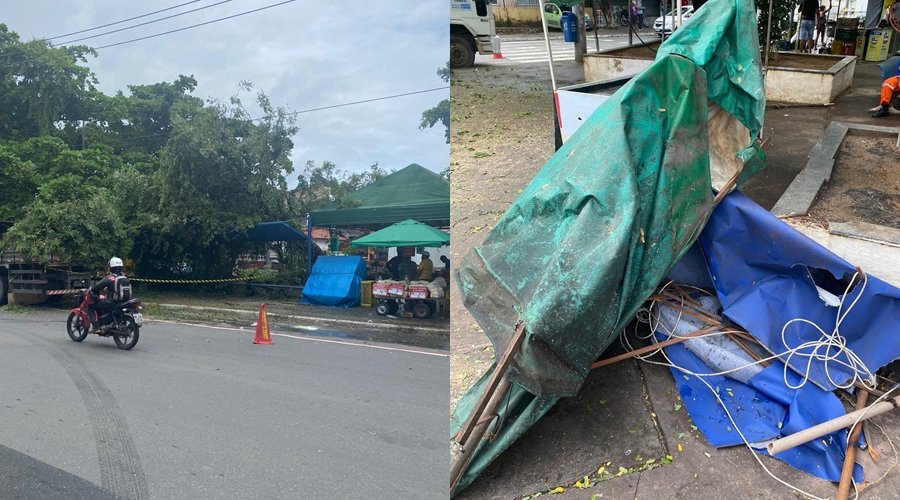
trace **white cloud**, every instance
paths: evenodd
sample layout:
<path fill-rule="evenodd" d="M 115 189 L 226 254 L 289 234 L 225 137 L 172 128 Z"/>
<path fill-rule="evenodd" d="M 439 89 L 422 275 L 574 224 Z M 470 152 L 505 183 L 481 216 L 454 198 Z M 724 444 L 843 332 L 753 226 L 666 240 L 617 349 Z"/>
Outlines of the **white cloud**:
<path fill-rule="evenodd" d="M 197 97 L 227 99 L 236 93 L 240 80 L 249 80 L 268 94 L 273 104 L 297 111 L 445 86 L 435 73 L 448 59 L 447 5 L 444 0 L 403 0 L 386 3 L 357 0 L 322 2 L 300 1 L 190 30 L 102 50 L 90 65 L 100 81 L 99 89 L 111 94 L 131 84 L 146 84 L 177 79 L 179 74 L 193 75 L 198 81 Z M 376 161 L 385 168 L 400 168 L 414 162 L 438 172 L 448 167 L 449 151 L 441 128 L 418 131 L 421 112 L 449 96 L 448 90 L 297 115 L 300 132 L 295 136 L 294 163 L 298 168 L 307 160 L 330 160 L 345 170 L 363 170 Z M 76 31 L 183 3 L 176 0 L 149 0 L 142 2 L 122 2 L 118 0 L 34 0 L 5 5 L 1 21 L 26 39 Z M 100 46 L 215 19 L 275 3 L 279 0 L 235 0 L 225 4 L 158 23 L 78 43 Z M 216 0 L 203 0 L 166 13 L 81 35 L 88 35 L 211 4 Z M 245 94 L 246 105 L 253 98 Z"/>

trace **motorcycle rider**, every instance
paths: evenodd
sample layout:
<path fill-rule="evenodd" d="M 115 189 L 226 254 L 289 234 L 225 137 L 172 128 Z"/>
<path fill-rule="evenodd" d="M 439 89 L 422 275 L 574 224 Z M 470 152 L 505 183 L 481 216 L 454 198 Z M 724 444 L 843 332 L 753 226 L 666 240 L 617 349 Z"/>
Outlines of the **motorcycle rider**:
<path fill-rule="evenodd" d="M 113 256 L 109 261 L 109 265 L 111 274 L 90 288 L 90 292 L 95 298 L 94 304 L 90 306 L 89 317 L 94 326 L 93 333 L 98 334 L 102 333 L 99 323 L 99 318 L 113 309 L 116 304 L 127 301 L 131 299 L 131 286 L 130 282 L 123 272 L 123 262 L 120 258 Z M 99 293 L 105 289 L 106 291 L 104 299 L 97 299 Z"/>

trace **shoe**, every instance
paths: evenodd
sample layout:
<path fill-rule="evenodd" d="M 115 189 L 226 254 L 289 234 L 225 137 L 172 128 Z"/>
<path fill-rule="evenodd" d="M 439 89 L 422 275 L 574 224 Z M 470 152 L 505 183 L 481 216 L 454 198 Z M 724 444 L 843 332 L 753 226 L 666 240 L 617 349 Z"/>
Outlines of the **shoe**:
<path fill-rule="evenodd" d="M 882 106 L 881 109 L 880 109 L 870 116 L 874 118 L 886 117 L 890 114 L 888 109 L 886 106 Z"/>

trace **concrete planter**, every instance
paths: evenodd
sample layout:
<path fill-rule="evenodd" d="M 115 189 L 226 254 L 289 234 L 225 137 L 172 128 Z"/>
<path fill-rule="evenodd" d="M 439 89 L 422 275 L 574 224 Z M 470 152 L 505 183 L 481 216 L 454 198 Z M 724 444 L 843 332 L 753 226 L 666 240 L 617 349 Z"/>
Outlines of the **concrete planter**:
<path fill-rule="evenodd" d="M 618 48 L 585 55 L 583 61 L 584 77 L 586 82 L 606 81 L 635 75 L 647 68 L 653 62 L 656 48 L 660 45 L 658 41 L 645 44 L 629 46 L 625 48 Z"/>
<path fill-rule="evenodd" d="M 766 80 L 766 97 L 769 101 L 800 104 L 824 105 L 833 102 L 835 98 L 851 86 L 856 62 L 856 56 L 844 56 L 786 53 L 778 52 L 778 61 L 770 60 Z"/>
<path fill-rule="evenodd" d="M 779 52 L 775 59 L 771 59 L 766 78 L 766 97 L 768 101 L 797 104 L 823 105 L 833 102 L 836 97 L 850 87 L 855 69 L 856 58 L 852 56 L 840 56 Z M 584 56 L 583 67 L 586 82 L 596 82 L 632 76 L 649 67 L 653 60 L 658 42 L 652 42 L 645 44 L 609 50 Z"/>

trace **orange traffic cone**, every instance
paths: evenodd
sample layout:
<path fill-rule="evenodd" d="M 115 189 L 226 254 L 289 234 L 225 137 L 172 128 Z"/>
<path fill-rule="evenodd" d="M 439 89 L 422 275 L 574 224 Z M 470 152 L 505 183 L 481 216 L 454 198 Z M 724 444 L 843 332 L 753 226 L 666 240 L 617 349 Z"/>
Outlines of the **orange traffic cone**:
<path fill-rule="evenodd" d="M 268 326 L 266 308 L 265 302 L 261 306 L 258 318 L 255 337 L 252 344 L 262 344 L 271 345 L 272 342 Z"/>

